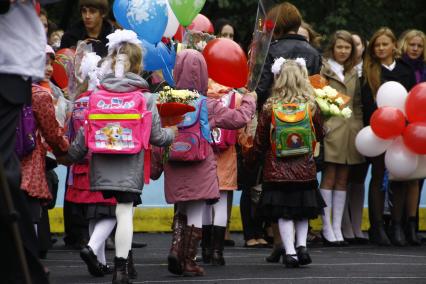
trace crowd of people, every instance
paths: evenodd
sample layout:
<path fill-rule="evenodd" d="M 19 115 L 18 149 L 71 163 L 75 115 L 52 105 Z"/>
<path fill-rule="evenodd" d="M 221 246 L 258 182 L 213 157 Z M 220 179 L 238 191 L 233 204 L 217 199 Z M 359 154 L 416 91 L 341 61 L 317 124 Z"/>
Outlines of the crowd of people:
<path fill-rule="evenodd" d="M 273 247 L 266 262 L 280 262 L 290 269 L 312 263 L 307 247 L 310 242 L 321 241 L 324 246 L 342 246 L 371 243 L 381 246 L 421 245 L 422 239 L 419 233 L 419 204 L 423 180 L 389 181 L 383 155 L 367 159 L 355 148 L 355 137 L 363 127 L 369 125 L 372 114 L 377 109 L 376 96 L 378 88 L 387 81 L 399 81 L 409 92 L 417 83 L 426 82 L 426 35 L 414 29 L 406 31 L 398 38 L 388 26 L 376 30 L 368 41 L 357 32 L 338 30 L 328 37 L 325 46 L 320 35 L 304 21 L 298 9 L 289 2 L 278 4 L 268 12 L 267 18 L 277 20 L 257 90 L 237 89 L 221 85 L 209 79 L 207 65 L 201 52 L 191 49 L 183 49 L 177 53 L 173 74 L 176 89 L 193 91 L 201 95 L 195 102 L 195 115 L 186 114 L 178 126 L 165 124 L 157 109 L 154 76 L 143 70 L 143 50 L 135 32 L 122 29 L 106 17 L 110 8 L 107 0 L 79 0 L 81 21 L 65 32 L 56 28 L 43 9 L 36 12 L 33 1 L 10 1 L 0 16 L 0 155 L 5 177 L 15 208 L 21 215 L 17 222 L 23 241 L 5 249 L 5 256 L 12 256 L 22 245 L 25 263 L 16 258 L 4 264 L 9 272 L 5 283 L 22 283 L 27 274 L 37 283 L 47 283 L 48 270 L 38 260 L 45 257 L 51 243 L 47 211 L 55 206 L 58 178 L 53 170 L 59 163 L 68 166 L 64 207 L 65 245 L 77 248 L 91 275 L 98 277 L 113 273 L 112 283 L 128 283 L 137 277 L 133 256 L 133 215 L 135 207 L 142 203 L 141 195 L 148 173 L 153 180 L 164 174 L 164 192 L 167 203 L 174 204 L 171 247 L 167 259 L 169 272 L 176 275 L 201 276 L 206 274 L 196 255 L 201 242 L 201 263 L 219 266 L 225 265 L 224 246 L 234 244 L 228 232 L 234 190 L 242 190 L 240 205 L 245 247 Z M 97 151 L 90 141 L 86 112 L 90 110 L 89 102 L 101 92 L 141 97 L 145 110 L 152 116 L 147 143 L 153 145 L 131 154 L 121 155 Z M 348 118 L 324 116 L 316 102 L 309 76 L 320 74 L 338 92 L 346 95 L 352 115 Z M 64 48 L 76 49 L 76 54 L 84 54 L 75 65 L 76 93 L 57 86 L 51 75 L 55 52 Z M 23 131 L 23 108 L 30 106 L 34 126 L 33 145 L 26 155 L 16 156 L 17 131 Z M 190 130 L 198 135 L 199 150 L 189 158 L 174 153 L 174 145 Z M 215 36 L 235 40 L 236 29 L 229 21 L 222 19 L 215 24 Z M 362 230 L 366 175 L 371 165 L 368 195 L 369 229 L 368 236 Z M 115 255 L 113 268 L 108 266 L 105 251 L 109 238 L 114 240 Z M 318 236 L 309 226 L 309 221 L 321 216 L 322 228 Z M 301 118 L 297 129 L 284 121 L 289 113 Z M 4 208 L 1 223 L 11 228 L 16 224 Z M 259 201 L 252 203 L 253 187 L 262 184 Z M 11 233 L 1 233 L 0 241 L 12 243 L 15 239 Z M 230 138 L 224 146 L 213 136 L 215 132 Z M 297 139 L 307 142 L 301 146 Z"/>

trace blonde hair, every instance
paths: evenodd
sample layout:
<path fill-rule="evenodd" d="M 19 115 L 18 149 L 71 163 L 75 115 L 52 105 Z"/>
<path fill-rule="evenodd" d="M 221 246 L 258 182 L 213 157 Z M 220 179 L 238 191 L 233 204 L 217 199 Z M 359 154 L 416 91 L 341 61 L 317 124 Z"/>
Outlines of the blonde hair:
<path fill-rule="evenodd" d="M 426 61 L 426 37 L 424 33 L 422 31 L 413 29 L 414 30 L 409 30 L 403 33 L 403 34 L 399 40 L 398 44 L 399 48 L 401 54 L 406 54 L 408 46 L 408 42 L 414 38 L 415 37 L 419 37 L 422 39 L 423 43 L 423 51 L 422 58 L 425 63 Z"/>
<path fill-rule="evenodd" d="M 117 48 L 112 52 L 110 56 L 112 61 L 111 62 L 111 66 L 113 71 L 114 69 L 117 55 L 122 54 L 124 54 L 128 56 L 129 61 L 130 65 L 125 67 L 127 67 L 125 71 L 126 72 L 131 72 L 136 74 L 140 74 L 142 72 L 143 66 L 143 56 L 141 47 L 135 44 L 127 42 L 122 42 L 124 43 L 121 43 L 119 48 Z"/>
<path fill-rule="evenodd" d="M 279 102 L 286 103 L 309 103 L 312 110 L 316 110 L 316 105 L 314 97 L 314 91 L 309 81 L 308 74 L 306 67 L 300 65 L 293 60 L 286 60 L 282 65 L 279 74 L 275 78 L 271 96 L 267 100 L 264 106 L 264 109 L 272 109 L 272 105 Z"/>
<path fill-rule="evenodd" d="M 397 46 L 397 40 L 392 30 L 386 27 L 382 27 L 373 34 L 366 49 L 365 59 L 363 65 L 363 71 L 365 75 L 365 83 L 369 83 L 368 84 L 371 90 L 374 98 L 375 98 L 377 91 L 381 84 L 381 63 L 375 54 L 374 47 L 376 41 L 379 37 L 384 35 L 390 38 L 395 46 Z M 395 49 L 394 55 L 395 59 L 399 54 Z"/>

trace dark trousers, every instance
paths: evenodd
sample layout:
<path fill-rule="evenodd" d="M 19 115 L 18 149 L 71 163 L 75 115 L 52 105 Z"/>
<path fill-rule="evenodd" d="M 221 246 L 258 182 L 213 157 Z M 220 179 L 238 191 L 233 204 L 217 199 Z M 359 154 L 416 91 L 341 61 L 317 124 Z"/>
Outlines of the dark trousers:
<path fill-rule="evenodd" d="M 18 260 L 14 237 L 10 229 L 11 218 L 9 218 L 11 212 L 6 212 L 5 207 L 6 201 L 3 193 L 9 190 L 13 205 L 15 210 L 19 216 L 17 220 L 30 274 L 34 283 L 49 283 L 41 264 L 38 260 L 38 250 L 37 241 L 33 225 L 31 221 L 29 210 L 25 196 L 20 188 L 21 174 L 20 163 L 14 151 L 15 145 L 16 127 L 21 109 L 22 105 L 26 101 L 24 92 L 30 99 L 31 93 L 31 81 L 25 81 L 19 76 L 8 75 L 0 74 L 0 155 L 8 188 L 1 187 L 0 202 L 0 265 L 2 272 L 2 283 L 24 283 L 22 274 Z"/>
<path fill-rule="evenodd" d="M 263 237 L 262 221 L 254 215 L 254 205 L 250 198 L 250 189 L 243 189 L 242 192 L 240 202 L 240 210 L 243 229 L 244 237 L 245 241 L 252 239 L 258 239 Z"/>

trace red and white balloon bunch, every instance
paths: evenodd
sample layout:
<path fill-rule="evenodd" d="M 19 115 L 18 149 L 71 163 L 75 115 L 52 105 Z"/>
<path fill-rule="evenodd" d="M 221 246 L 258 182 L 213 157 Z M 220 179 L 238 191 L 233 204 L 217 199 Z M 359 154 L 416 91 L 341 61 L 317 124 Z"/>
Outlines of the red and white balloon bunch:
<path fill-rule="evenodd" d="M 376 98 L 378 108 L 373 114 L 370 119 L 370 126 L 364 127 L 358 134 L 355 141 L 356 147 L 361 154 L 367 157 L 371 157 L 378 156 L 385 153 L 385 164 L 392 178 L 400 180 L 419 178 L 426 177 L 426 82 L 418 84 L 408 93 L 400 83 L 392 81 L 388 81 L 379 88 Z"/>

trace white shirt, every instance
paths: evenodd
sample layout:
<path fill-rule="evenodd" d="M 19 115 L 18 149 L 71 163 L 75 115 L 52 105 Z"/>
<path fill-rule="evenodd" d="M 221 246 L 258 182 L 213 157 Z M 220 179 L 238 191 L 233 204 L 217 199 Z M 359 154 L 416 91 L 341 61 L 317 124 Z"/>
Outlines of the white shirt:
<path fill-rule="evenodd" d="M 34 81 L 38 81 L 44 78 L 45 62 L 45 48 L 47 43 L 45 31 L 39 18 L 37 15 L 32 1 L 27 1 L 23 3 L 18 2 L 11 4 L 8 12 L 0 15 L 0 74 L 13 74 L 20 75 L 24 77 L 31 77 Z"/>
<path fill-rule="evenodd" d="M 344 81 L 344 66 L 340 64 L 334 60 L 332 59 L 328 59 L 328 63 L 330 66 L 332 70 L 338 77 L 343 83 Z"/>
<path fill-rule="evenodd" d="M 396 61 L 394 60 L 392 64 L 388 66 L 384 64 L 381 65 L 390 71 L 392 71 L 394 69 L 396 65 Z"/>
<path fill-rule="evenodd" d="M 363 70 L 363 61 L 362 61 L 355 66 L 355 71 L 356 69 L 359 78 L 363 77 L 362 76 Z"/>

